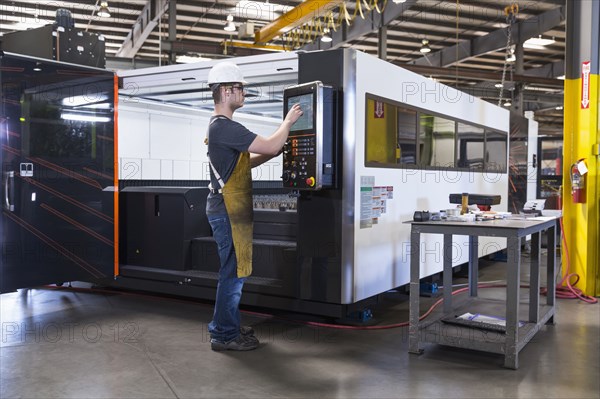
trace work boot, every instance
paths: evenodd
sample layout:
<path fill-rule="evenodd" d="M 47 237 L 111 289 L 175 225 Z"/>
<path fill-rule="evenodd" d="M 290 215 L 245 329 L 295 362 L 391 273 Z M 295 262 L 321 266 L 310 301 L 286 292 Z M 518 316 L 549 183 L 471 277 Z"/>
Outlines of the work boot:
<path fill-rule="evenodd" d="M 239 351 L 247 351 L 256 349 L 259 345 L 259 341 L 253 336 L 247 337 L 241 334 L 235 338 L 227 342 L 221 341 L 215 339 L 211 339 L 211 349 L 214 351 L 224 351 L 228 350 Z"/>
<path fill-rule="evenodd" d="M 240 334 L 246 336 L 254 336 L 255 334 L 255 333 L 254 329 L 250 326 L 241 326 L 240 329 Z"/>

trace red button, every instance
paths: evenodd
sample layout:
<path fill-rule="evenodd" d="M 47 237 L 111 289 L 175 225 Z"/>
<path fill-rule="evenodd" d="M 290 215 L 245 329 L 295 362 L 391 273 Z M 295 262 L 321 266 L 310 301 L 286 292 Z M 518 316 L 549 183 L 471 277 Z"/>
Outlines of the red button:
<path fill-rule="evenodd" d="M 314 177 L 310 177 L 306 179 L 306 183 L 308 186 L 313 187 L 315 185 L 315 181 Z"/>

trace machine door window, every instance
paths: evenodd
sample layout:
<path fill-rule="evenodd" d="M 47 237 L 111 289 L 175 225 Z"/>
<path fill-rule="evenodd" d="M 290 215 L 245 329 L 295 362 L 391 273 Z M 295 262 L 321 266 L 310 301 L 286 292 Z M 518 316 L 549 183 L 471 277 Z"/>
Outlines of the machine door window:
<path fill-rule="evenodd" d="M 486 130 L 485 157 L 485 170 L 488 172 L 507 173 L 507 135 L 504 133 Z"/>
<path fill-rule="evenodd" d="M 386 165 L 392 165 L 397 163 L 396 153 L 397 145 L 397 119 L 396 106 L 383 101 L 368 99 L 367 104 L 366 127 L 366 163 Z"/>
<path fill-rule="evenodd" d="M 391 166 L 398 165 L 414 167 L 417 163 L 417 111 L 404 108 L 378 99 L 368 98 L 367 103 L 366 128 L 366 162 L 371 166 Z"/>
<path fill-rule="evenodd" d="M 483 171 L 484 157 L 484 129 L 479 127 L 462 123 L 457 123 L 457 155 L 456 160 L 458 168 L 463 168 L 475 171 Z"/>
<path fill-rule="evenodd" d="M 400 164 L 411 165 L 417 165 L 417 146 L 416 142 L 417 132 L 417 112 L 412 110 L 399 108 L 397 112 L 398 124 L 398 130 L 397 159 Z"/>
<path fill-rule="evenodd" d="M 457 120 L 447 116 L 442 116 L 412 106 L 369 94 L 366 94 L 365 113 L 366 136 L 365 149 L 365 165 L 369 167 L 432 169 L 447 170 L 451 169 L 481 172 L 507 173 L 508 143 L 507 134 L 491 129 Z"/>
<path fill-rule="evenodd" d="M 451 168 L 455 166 L 455 149 L 455 122 L 451 120 L 437 116 L 421 113 L 420 116 L 420 132 L 419 136 L 420 156 L 420 166 L 425 167 L 434 167 Z"/>

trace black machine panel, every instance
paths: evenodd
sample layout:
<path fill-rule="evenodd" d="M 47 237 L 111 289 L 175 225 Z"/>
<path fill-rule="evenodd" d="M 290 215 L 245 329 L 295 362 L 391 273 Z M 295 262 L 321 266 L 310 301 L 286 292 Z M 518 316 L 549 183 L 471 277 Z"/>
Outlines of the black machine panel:
<path fill-rule="evenodd" d="M 2 50 L 47 59 L 100 68 L 105 68 L 106 61 L 105 52 L 105 42 L 103 37 L 94 33 L 79 31 L 72 28 L 59 26 L 55 24 L 34 29 L 14 32 L 5 34 L 2 39 Z"/>
<path fill-rule="evenodd" d="M 331 187 L 335 184 L 334 177 L 334 129 L 335 93 L 332 87 L 325 86 L 319 81 L 308 83 L 287 88 L 284 92 L 284 117 L 294 104 L 300 104 L 303 114 L 292 127 L 287 141 L 284 146 L 282 179 L 284 187 L 302 190 L 318 190 L 322 188 Z"/>
<path fill-rule="evenodd" d="M 122 190 L 120 196 L 120 209 L 124 212 L 120 226 L 121 232 L 120 257 L 125 264 L 179 270 L 183 271 L 191 268 L 192 262 L 192 254 L 191 243 L 194 238 L 210 236 L 211 232 L 205 212 L 208 188 L 194 187 L 150 187 L 128 187 Z"/>
<path fill-rule="evenodd" d="M 3 171 L 2 192 L 3 202 L 0 229 L 2 240 L 2 260 L 0 268 L 0 292 L 43 284 L 78 280 L 93 281 L 113 277 L 114 263 L 114 208 L 112 203 L 114 178 L 114 76 L 112 72 L 5 53 L 0 53 L 0 81 L 1 85 L 0 120 L 0 159 Z"/>

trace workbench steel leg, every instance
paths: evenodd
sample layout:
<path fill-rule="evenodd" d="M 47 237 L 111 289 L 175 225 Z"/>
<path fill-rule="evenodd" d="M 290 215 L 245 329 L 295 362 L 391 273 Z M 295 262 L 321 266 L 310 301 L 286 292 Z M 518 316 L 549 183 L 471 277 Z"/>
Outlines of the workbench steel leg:
<path fill-rule="evenodd" d="M 554 307 L 555 305 L 556 281 L 556 233 L 556 227 L 554 226 L 547 230 L 547 246 L 548 250 L 547 259 L 547 305 Z M 556 324 L 556 311 L 553 316 L 549 319 L 548 324 Z"/>
<path fill-rule="evenodd" d="M 414 231 L 414 226 L 411 232 L 411 250 L 410 273 L 410 292 L 409 315 L 409 352 L 418 354 L 422 353 L 419 344 L 419 317 L 420 311 L 419 307 L 420 295 L 420 234 L 418 231 Z"/>
<path fill-rule="evenodd" d="M 513 369 L 518 369 L 518 349 L 517 345 L 518 341 L 519 305 L 520 273 L 520 237 L 513 236 L 507 238 L 507 276 L 506 299 L 506 317 L 505 367 Z"/>
<path fill-rule="evenodd" d="M 477 290 L 478 286 L 478 236 L 469 236 L 469 268 L 468 272 L 469 286 L 469 295 L 472 297 L 476 297 L 478 294 Z"/>
<path fill-rule="evenodd" d="M 443 261 L 443 284 L 444 288 L 443 293 L 444 304 L 443 309 L 444 313 L 449 313 L 452 309 L 452 234 L 444 234 L 443 253 L 444 254 Z"/>
<path fill-rule="evenodd" d="M 540 244 L 541 232 L 537 232 L 532 234 L 531 238 L 530 277 L 529 302 L 529 322 L 537 323 L 539 319 L 539 302 L 540 280 L 540 250 L 541 246 Z"/>

